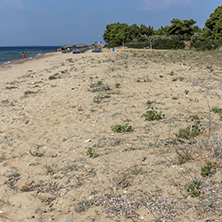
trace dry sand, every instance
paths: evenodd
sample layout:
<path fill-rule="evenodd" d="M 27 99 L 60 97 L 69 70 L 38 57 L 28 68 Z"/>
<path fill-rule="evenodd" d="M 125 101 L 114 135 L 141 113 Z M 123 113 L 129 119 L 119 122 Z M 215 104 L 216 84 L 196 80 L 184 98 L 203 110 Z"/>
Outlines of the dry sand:
<path fill-rule="evenodd" d="M 0 174 L 1 178 L 0 189 L 0 221 L 60 221 L 165 221 L 219 221 L 222 216 L 222 132 L 220 114 L 211 112 L 212 107 L 222 108 L 222 53 L 218 51 L 207 53 L 184 51 L 118 50 L 114 52 L 106 50 L 99 54 L 89 52 L 82 54 L 72 54 L 52 53 L 33 60 L 0 66 Z M 141 117 L 148 109 L 149 105 L 158 108 L 157 112 L 163 119 L 148 121 Z M 199 134 L 187 139 L 177 137 L 179 130 L 194 125 L 193 132 Z M 112 131 L 111 126 L 127 124 L 133 128 L 131 132 L 119 133 Z M 201 177 L 201 168 L 209 163 L 213 164 L 209 175 Z M 193 193 L 188 192 L 190 184 L 194 186 Z M 93 158 L 86 153 L 92 148 Z"/>

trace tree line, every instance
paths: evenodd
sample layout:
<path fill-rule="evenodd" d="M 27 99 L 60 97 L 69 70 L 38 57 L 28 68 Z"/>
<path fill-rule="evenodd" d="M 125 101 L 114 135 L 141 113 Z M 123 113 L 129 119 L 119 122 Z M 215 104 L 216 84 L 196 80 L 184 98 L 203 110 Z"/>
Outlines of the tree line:
<path fill-rule="evenodd" d="M 148 27 L 143 24 L 139 26 L 137 24 L 129 25 L 125 23 L 118 23 L 120 22 L 109 24 L 107 25 L 103 35 L 104 40 L 109 47 L 120 46 L 124 43 L 127 47 L 139 48 L 150 47 L 158 49 L 183 49 L 185 46 L 185 41 L 190 41 L 191 47 L 195 48 L 199 50 L 209 50 L 219 48 L 222 44 L 222 6 L 218 6 L 206 21 L 203 30 L 196 25 L 196 21 L 192 19 L 186 20 L 182 20 L 174 18 L 170 21 L 172 25 L 168 26 L 162 26 L 157 30 L 150 26 Z"/>

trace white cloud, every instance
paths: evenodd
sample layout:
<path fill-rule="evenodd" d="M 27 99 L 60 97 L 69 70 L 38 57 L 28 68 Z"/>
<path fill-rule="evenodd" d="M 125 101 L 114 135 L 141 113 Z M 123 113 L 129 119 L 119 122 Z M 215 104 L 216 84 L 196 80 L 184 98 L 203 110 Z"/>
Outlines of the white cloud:
<path fill-rule="evenodd" d="M 144 10 L 150 10 L 163 9 L 171 6 L 172 5 L 176 5 L 176 4 L 189 2 L 192 0 L 144 0 L 144 4 L 142 8 Z"/>

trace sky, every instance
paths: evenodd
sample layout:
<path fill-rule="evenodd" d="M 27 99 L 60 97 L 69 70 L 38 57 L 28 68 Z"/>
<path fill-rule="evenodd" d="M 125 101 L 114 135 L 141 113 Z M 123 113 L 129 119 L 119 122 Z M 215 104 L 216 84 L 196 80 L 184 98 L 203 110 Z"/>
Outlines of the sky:
<path fill-rule="evenodd" d="M 95 41 L 99 41 L 103 40 L 102 36 L 108 24 L 119 22 L 131 25 L 135 23 L 139 25 L 143 24 L 147 26 L 153 26 L 155 30 L 162 26 L 171 25 L 170 21 L 175 17 L 181 20 L 193 18 L 199 27 L 203 28 L 206 21 L 216 8 L 222 5 L 221 0 L 0 0 L 0 46 L 60 46 L 66 44 L 84 43 L 91 44 Z"/>

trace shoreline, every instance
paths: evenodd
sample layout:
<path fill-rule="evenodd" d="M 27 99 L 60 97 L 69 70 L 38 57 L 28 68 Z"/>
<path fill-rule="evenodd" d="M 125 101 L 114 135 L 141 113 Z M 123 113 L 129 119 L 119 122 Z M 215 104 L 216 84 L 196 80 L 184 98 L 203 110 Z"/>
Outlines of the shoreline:
<path fill-rule="evenodd" d="M 0 64 L 0 67 L 3 66 L 12 64 L 21 63 L 28 61 L 33 60 L 44 57 L 45 56 L 47 56 L 47 54 L 56 53 L 54 52 L 47 52 L 49 53 L 44 53 L 38 56 L 38 54 L 36 57 L 32 57 L 23 59 L 15 60 L 10 61 Z"/>
<path fill-rule="evenodd" d="M 1 59 L 0 60 L 0 66 L 10 64 L 15 62 L 23 60 L 23 57 L 22 52 L 26 52 L 25 53 L 26 60 L 28 60 L 36 58 L 42 55 L 43 54 L 52 52 L 56 52 L 58 48 L 58 46 L 23 46 L 19 47 L 14 46 L 10 47 L 0 47 L 0 55 Z"/>
<path fill-rule="evenodd" d="M 46 53 L 41 56 L 31 59 L 15 61 L 15 62 L 3 65 L 0 65 L 0 88 L 1 86 L 3 87 L 7 82 L 9 83 L 15 81 L 15 82 L 19 80 L 18 79 L 25 75 L 28 71 L 29 70 L 33 70 L 33 72 L 37 73 L 41 72 L 40 70 L 45 71 L 43 70 L 48 68 L 51 69 L 51 67 L 46 63 L 47 59 L 57 55 L 57 52 L 48 52 L 50 53 Z"/>

